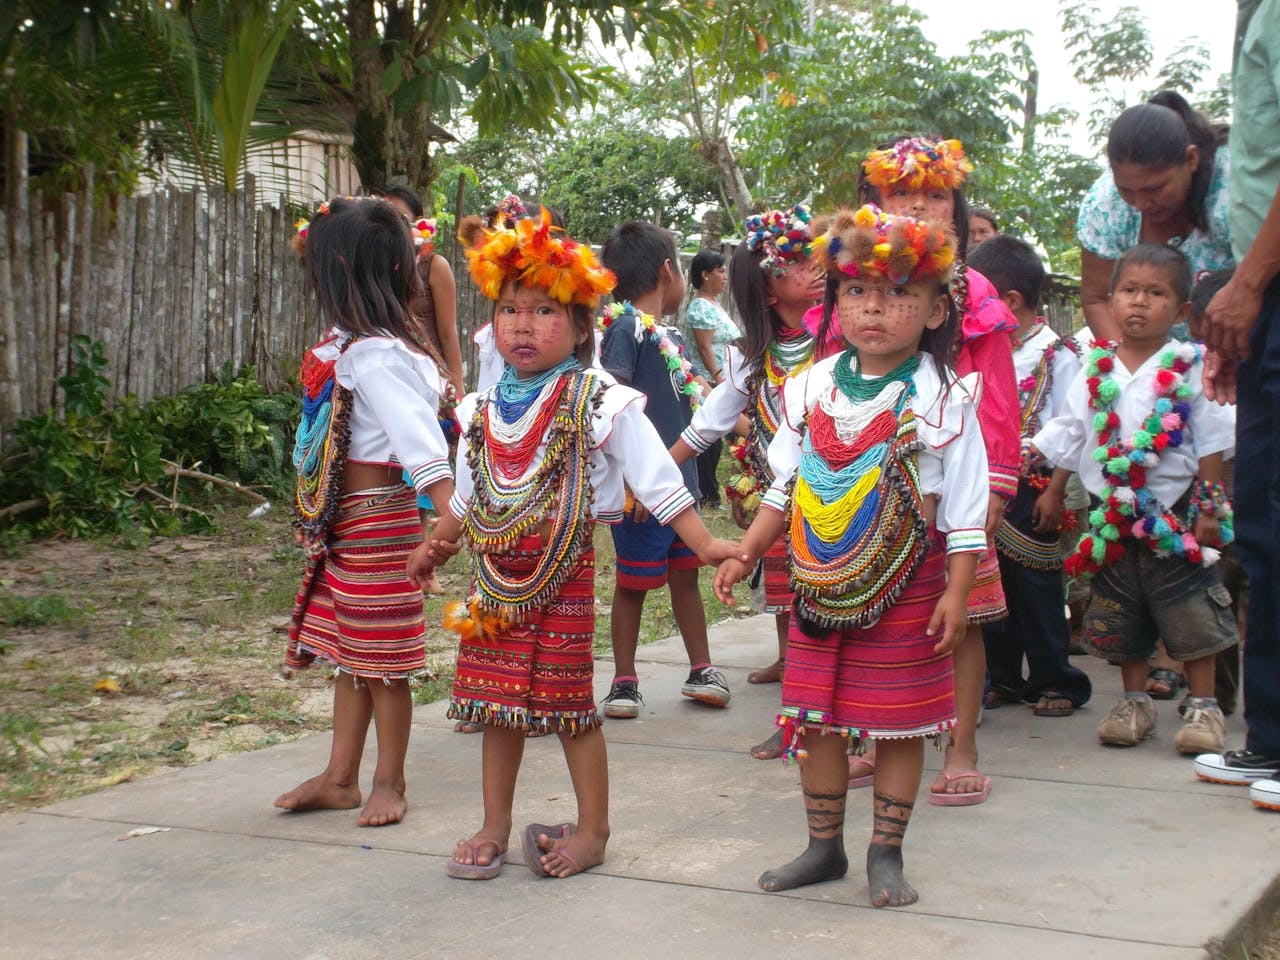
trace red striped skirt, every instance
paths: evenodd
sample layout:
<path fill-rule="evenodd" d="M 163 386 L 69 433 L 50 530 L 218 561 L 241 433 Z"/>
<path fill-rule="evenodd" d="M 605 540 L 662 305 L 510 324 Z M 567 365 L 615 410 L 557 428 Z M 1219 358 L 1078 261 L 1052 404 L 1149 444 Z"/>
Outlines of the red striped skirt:
<path fill-rule="evenodd" d="M 525 622 L 507 627 L 499 636 L 482 640 L 463 639 L 459 649 L 453 692 L 448 713 L 449 718 L 502 727 L 533 727 L 572 735 L 600 725 L 593 690 L 594 590 L 594 549 L 585 551 L 555 597 L 540 610 L 530 613 Z M 534 568 L 543 546 L 541 536 L 525 536 L 503 562 L 503 573 L 513 577 L 525 576 Z"/>
<path fill-rule="evenodd" d="M 998 552 L 993 548 L 988 548 L 980 557 L 967 601 L 968 623 L 974 625 L 993 622 L 1005 619 L 1008 615 L 1008 611 L 1000 573 Z"/>
<path fill-rule="evenodd" d="M 782 710 L 777 721 L 784 730 L 784 754 L 789 757 L 803 756 L 803 738 L 807 727 L 854 738 L 900 738 L 938 735 L 952 727 L 955 719 L 954 689 L 951 654 L 936 654 L 933 649 L 939 638 L 927 636 L 926 629 L 945 586 L 946 553 L 942 539 L 935 534 L 923 563 L 899 599 L 871 627 L 828 631 L 816 638 L 805 635 L 791 618 L 782 687 Z"/>
<path fill-rule="evenodd" d="M 326 550 L 310 560 L 295 602 L 285 660 L 285 668 L 302 669 L 318 658 L 333 665 L 338 671 L 365 678 L 400 679 L 422 673 L 426 667 L 422 593 L 408 581 L 405 570 L 408 555 L 422 540 L 415 493 L 408 486 L 349 493 L 341 498 Z"/>
<path fill-rule="evenodd" d="M 764 601 L 762 613 L 785 613 L 790 611 L 794 598 L 794 592 L 791 586 L 789 548 L 790 537 L 788 532 L 767 549 L 761 558 L 762 578 Z"/>

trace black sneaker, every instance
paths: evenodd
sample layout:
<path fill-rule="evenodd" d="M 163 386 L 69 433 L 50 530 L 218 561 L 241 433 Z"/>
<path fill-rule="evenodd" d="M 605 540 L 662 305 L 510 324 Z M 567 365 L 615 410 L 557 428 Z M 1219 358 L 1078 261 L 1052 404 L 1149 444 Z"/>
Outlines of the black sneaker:
<path fill-rule="evenodd" d="M 683 695 L 716 707 L 725 708 L 732 697 L 726 681 L 722 674 L 713 667 L 705 667 L 691 672 L 681 691 Z"/>
<path fill-rule="evenodd" d="M 638 682 L 631 680 L 624 680 L 612 683 L 609 695 L 603 700 L 603 711 L 606 717 L 618 719 L 635 718 L 644 702 L 638 688 Z"/>
<path fill-rule="evenodd" d="M 1195 773 L 1200 779 L 1212 782 L 1234 785 L 1248 785 L 1257 781 L 1277 778 L 1280 774 L 1280 758 L 1262 755 L 1246 750 L 1238 750 L 1218 754 L 1210 753 L 1197 756 L 1194 762 Z"/>

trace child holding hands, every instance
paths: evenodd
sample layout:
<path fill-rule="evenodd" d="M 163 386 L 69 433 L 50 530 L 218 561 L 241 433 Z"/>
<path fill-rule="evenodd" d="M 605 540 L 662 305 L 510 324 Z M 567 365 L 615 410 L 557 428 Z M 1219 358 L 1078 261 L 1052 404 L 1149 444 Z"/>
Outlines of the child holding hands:
<path fill-rule="evenodd" d="M 741 546 L 744 557 L 725 560 L 714 579 L 717 596 L 730 603 L 730 587 L 749 573 L 749 564 L 789 529 L 795 597 L 782 688 L 784 755 L 804 758 L 801 771 L 809 836 L 808 849 L 793 861 L 760 876 L 760 887 L 771 892 L 842 877 L 849 867 L 842 839 L 848 783 L 847 743 L 877 738 L 872 837 L 866 855 L 871 904 L 900 907 L 918 899 L 903 875 L 901 847 L 923 775 L 923 738 L 937 738 L 955 723 L 955 707 L 950 650 L 965 630 L 967 598 L 978 555 L 986 548 L 987 460 L 974 409 L 977 377 L 956 382 L 947 365 L 955 343 L 957 316 L 948 289 L 957 247 L 950 226 L 886 215 L 870 204 L 855 212 L 842 211 L 814 246 L 827 271 L 820 343 L 837 321 L 849 348 L 790 378 L 783 388 L 782 418 L 768 452 L 774 480 Z"/>
<path fill-rule="evenodd" d="M 453 493 L 447 446 L 436 416 L 444 386 L 438 356 L 417 334 L 409 309 L 417 258 L 407 222 L 384 201 L 343 199 L 323 204 L 311 224 L 301 223 L 295 244 L 303 260 L 307 285 L 332 330 L 303 357 L 304 405 L 293 458 L 298 471 L 296 508 L 300 539 L 307 549 L 308 564 L 294 608 L 284 669 L 286 676 L 319 658 L 335 668 L 333 743 L 326 770 L 276 799 L 275 806 L 290 811 L 353 808 L 361 803 L 358 775 L 369 722 L 376 722 L 378 753 L 371 794 L 357 822 L 361 826 L 380 826 L 400 821 L 406 810 L 404 764 L 411 725 L 412 701 L 407 678 L 426 671 L 422 594 L 406 579 L 405 560 L 422 539 L 415 493 L 444 503 Z"/>
<path fill-rule="evenodd" d="M 483 822 L 473 836 L 459 842 L 446 870 L 451 877 L 489 880 L 501 871 L 511 829 L 514 792 L 528 729 L 538 727 L 559 735 L 578 801 L 577 823 L 526 826 L 522 839 L 525 862 L 538 876 L 566 877 L 603 863 L 609 834 L 607 752 L 593 696 L 594 576 L 593 530 L 596 521 L 618 522 L 624 509 L 624 481 L 660 522 L 671 525 L 705 563 L 737 554 L 733 544 L 712 538 L 695 511 L 693 497 L 644 411 L 644 396 L 590 365 L 594 350 L 592 309 L 615 281 L 587 247 L 560 235 L 544 209 L 541 217 L 487 229 L 471 217 L 460 226 L 472 276 L 482 293 L 494 300 L 494 336 L 506 366 L 497 385 L 466 398 L 458 409 L 464 431 L 458 452 L 457 489 L 430 539 L 409 558 L 409 578 L 423 583 L 430 570 L 454 552 L 462 535 L 470 542 L 473 589 L 468 608 L 452 618 L 462 638 L 449 717 L 484 724 L 482 755 Z"/>

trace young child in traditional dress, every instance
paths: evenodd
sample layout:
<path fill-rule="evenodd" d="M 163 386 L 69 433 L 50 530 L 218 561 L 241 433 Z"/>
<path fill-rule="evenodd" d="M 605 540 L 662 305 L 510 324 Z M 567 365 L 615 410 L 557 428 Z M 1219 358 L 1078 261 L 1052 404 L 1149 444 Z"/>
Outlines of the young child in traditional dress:
<path fill-rule="evenodd" d="M 889 216 L 870 205 L 839 213 L 815 246 L 827 270 L 823 327 L 838 322 L 849 348 L 788 379 L 783 388 L 782 419 L 768 453 L 774 479 L 742 544 L 742 553 L 753 560 L 790 528 L 795 599 L 782 686 L 784 755 L 799 757 L 809 835 L 808 849 L 792 862 L 761 875 L 760 887 L 771 892 L 843 877 L 848 867 L 843 841 L 848 772 L 846 756 L 849 741 L 877 738 L 872 838 L 866 854 L 871 904 L 898 907 L 918 899 L 903 875 L 902 843 L 922 779 L 924 738 L 937 738 L 954 724 L 955 710 L 950 651 L 966 629 L 966 600 L 978 556 L 986 547 L 987 461 L 974 407 L 977 376 L 956 381 L 947 367 L 959 322 L 949 291 L 957 242 L 948 224 Z M 720 599 L 731 603 L 730 588 L 751 569 L 742 558 L 722 562 L 713 584 Z"/>
<path fill-rule="evenodd" d="M 1009 504 L 994 537 L 1009 614 L 1007 620 L 982 625 L 990 683 L 987 707 L 1008 703 L 1031 703 L 1036 717 L 1066 717 L 1089 699 L 1092 689 L 1088 676 L 1068 661 L 1069 631 L 1064 609 L 1064 584 L 1058 534 L 1065 491 L 1050 486 L 1050 469 L 1023 457 L 1017 495 Z M 1022 442 L 1027 448 L 1039 428 L 1064 410 L 1067 392 L 1080 367 L 1077 355 L 1036 313 L 1046 273 L 1038 255 L 1023 239 L 997 233 L 969 249 L 968 264 L 990 280 L 1019 323 L 1012 336 L 1020 404 Z M 1028 675 L 1023 677 L 1024 656 Z"/>
<path fill-rule="evenodd" d="M 1215 698 L 1215 655 L 1236 643 L 1235 619 L 1218 564 L 1218 547 L 1232 538 L 1231 507 L 1222 484 L 1224 455 L 1234 444 L 1234 410 L 1206 400 L 1201 385 L 1202 365 L 1199 347 L 1171 339 L 1172 325 L 1186 319 L 1192 277 L 1183 254 L 1165 244 L 1143 244 L 1126 251 L 1116 261 L 1111 282 L 1111 315 L 1123 338 L 1119 343 L 1098 340 L 1071 386 L 1064 411 L 1033 437 L 1033 448 L 1055 467 L 1052 485 L 1064 489 L 1067 471 L 1078 472 L 1087 490 L 1102 502 L 1090 513 L 1090 528 L 1067 563 L 1068 574 L 1092 578 L 1092 595 L 1085 619 L 1084 640 L 1100 657 L 1121 667 L 1124 695 L 1097 728 L 1101 743 L 1132 747 L 1154 733 L 1156 710 L 1146 689 L 1148 662 L 1159 636 L 1173 657 L 1184 663 L 1192 698 L 1173 745 L 1182 754 L 1222 753 L 1225 721 Z"/>
<path fill-rule="evenodd" d="M 593 697 L 594 561 L 592 538 L 595 521 L 618 522 L 624 507 L 624 481 L 660 522 L 671 525 L 705 563 L 738 553 L 732 544 L 712 538 L 695 511 L 693 497 L 644 412 L 644 397 L 591 365 L 594 349 L 592 309 L 614 281 L 588 248 L 558 234 L 544 209 L 541 217 L 487 230 L 473 217 L 461 225 L 472 277 L 483 294 L 494 300 L 494 340 L 507 365 L 497 386 L 465 398 L 458 411 L 465 428 L 459 452 L 457 491 L 431 537 L 409 560 L 409 576 L 418 583 L 466 537 L 470 545 L 473 592 L 466 609 L 450 616 L 462 636 L 449 717 L 483 723 L 483 824 L 469 839 L 460 840 L 446 869 L 451 877 L 489 880 L 501 871 L 511 829 L 514 792 L 528 728 L 539 727 L 559 735 L 579 806 L 577 823 L 526 826 L 522 839 L 525 862 L 539 876 L 566 877 L 602 863 L 609 834 L 606 747 Z"/>
<path fill-rule="evenodd" d="M 978 416 L 987 453 L 990 485 L 987 523 L 988 549 L 980 559 L 968 603 L 969 626 L 954 652 L 957 717 L 946 750 L 943 768 L 929 788 L 931 804 L 953 806 L 983 803 L 991 790 L 991 779 L 978 769 L 977 727 L 984 696 L 986 665 L 981 626 L 1007 616 L 997 554 L 991 542 L 1004 514 L 1006 504 L 1017 493 L 1021 445 L 1019 405 L 1009 335 L 1018 323 L 987 279 L 967 266 L 959 255 L 952 292 L 961 313 L 955 363 L 958 375 L 980 372 L 982 385 Z M 888 213 L 950 221 L 958 239 L 958 253 L 966 249 L 970 219 L 963 184 L 972 168 L 959 141 L 921 137 L 899 137 L 870 153 L 863 164 L 860 185 L 862 201 L 877 204 Z M 855 757 L 849 774 L 858 781 L 860 771 Z"/>
<path fill-rule="evenodd" d="M 824 280 L 811 255 L 815 233 L 809 208 L 801 203 L 788 211 L 776 210 L 746 218 L 743 243 L 734 251 L 730 272 L 731 292 L 745 331 L 741 347 L 728 346 L 723 380 L 693 414 L 692 422 L 670 449 L 676 463 L 685 463 L 734 430 L 745 414 L 751 431 L 730 449 L 742 468 L 729 480 L 725 491 L 738 524 L 746 530 L 773 478 L 767 462 L 767 451 L 781 417 L 781 390 L 786 377 L 807 369 L 813 360 L 814 339 L 802 322 L 806 312 L 823 297 Z M 763 587 L 759 612 L 775 614 L 779 654 L 776 663 L 748 674 L 748 683 L 775 683 L 781 680 L 793 596 L 789 581 L 788 541 L 785 535 L 767 549 L 751 579 Z M 783 732 L 779 729 L 749 751 L 759 760 L 779 757 Z"/>
<path fill-rule="evenodd" d="M 652 223 L 635 221 L 620 225 L 602 247 L 602 259 L 617 277 L 615 301 L 601 319 L 604 330 L 599 365 L 622 383 L 645 395 L 645 414 L 668 447 L 691 422 L 693 405 L 701 396 L 679 332 L 661 321 L 678 310 L 686 289 L 672 233 Z M 616 555 L 615 582 L 610 619 L 615 675 L 603 705 L 605 716 L 616 719 L 635 719 L 643 702 L 635 663 L 643 608 L 650 593 L 667 586 L 672 612 L 689 660 L 690 672 L 681 689 L 682 695 L 716 708 L 726 708 L 732 695 L 724 676 L 711 661 L 703 600 L 698 583 L 700 559 L 691 545 L 681 541 L 678 528 L 663 523 L 645 507 L 644 498 L 630 498 L 624 516 L 611 529 Z M 695 463 L 685 462 L 678 467 L 692 495 L 699 490 Z"/>
<path fill-rule="evenodd" d="M 417 335 L 408 310 L 417 259 L 408 227 L 401 215 L 384 201 L 343 199 L 324 204 L 310 224 L 300 224 L 298 243 L 309 289 L 332 330 L 304 355 L 300 376 L 304 387 L 303 415 L 293 456 L 298 471 L 297 522 L 309 562 L 294 608 L 285 663 L 286 674 L 322 659 L 335 669 L 333 746 L 326 770 L 276 799 L 275 806 L 292 811 L 353 808 L 361 803 L 358 773 L 371 716 L 376 726 L 378 755 L 371 792 L 357 823 L 366 827 L 399 822 L 406 810 L 404 766 L 413 709 L 408 679 L 426 670 L 422 593 L 406 579 L 405 560 L 423 538 L 414 493 L 427 493 L 442 504 L 454 493 L 447 446 L 436 416 L 443 383 L 436 355 Z"/>

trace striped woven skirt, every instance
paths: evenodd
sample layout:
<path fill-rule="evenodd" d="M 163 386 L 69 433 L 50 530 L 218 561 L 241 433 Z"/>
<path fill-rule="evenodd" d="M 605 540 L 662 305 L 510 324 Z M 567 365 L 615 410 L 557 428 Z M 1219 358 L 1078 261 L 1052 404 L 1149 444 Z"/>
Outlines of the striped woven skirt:
<path fill-rule="evenodd" d="M 593 690 L 594 588 L 594 549 L 586 550 L 554 598 L 541 609 L 531 613 L 525 622 L 506 627 L 498 636 L 481 640 L 464 639 L 460 644 L 449 718 L 514 729 L 532 727 L 571 735 L 600 726 Z M 532 572 L 543 547 L 541 536 L 526 536 L 505 558 L 501 572 L 515 579 Z"/>
<path fill-rule="evenodd" d="M 422 593 L 408 581 L 405 570 L 408 555 L 422 540 L 415 494 L 409 487 L 386 487 L 343 495 L 325 551 L 310 559 L 294 607 L 284 667 L 291 669 L 305 668 L 318 658 L 331 664 L 339 671 L 363 678 L 401 679 L 425 672 L 426 665 Z"/>
<path fill-rule="evenodd" d="M 805 635 L 791 618 L 782 689 L 782 710 L 776 721 L 784 730 L 784 757 L 802 757 L 805 728 L 818 728 L 855 739 L 936 736 L 950 729 L 956 720 L 951 655 L 933 652 L 939 638 L 925 634 L 936 604 L 945 587 L 946 551 L 941 537 L 931 533 L 930 548 L 917 573 L 899 598 L 871 627 L 827 631 L 817 638 Z"/>
<path fill-rule="evenodd" d="M 981 554 L 967 602 L 968 624 L 972 626 L 1002 620 L 1009 616 L 1000 573 L 998 552 L 993 548 L 989 548 Z"/>
<path fill-rule="evenodd" d="M 760 613 L 786 613 L 790 611 L 794 598 L 794 592 L 790 583 L 789 534 L 785 535 L 767 549 L 762 556 L 752 580 L 753 584 L 758 584 L 758 590 L 753 590 L 753 609 Z"/>

